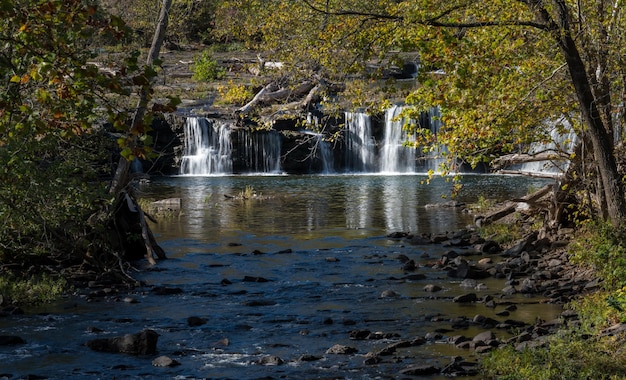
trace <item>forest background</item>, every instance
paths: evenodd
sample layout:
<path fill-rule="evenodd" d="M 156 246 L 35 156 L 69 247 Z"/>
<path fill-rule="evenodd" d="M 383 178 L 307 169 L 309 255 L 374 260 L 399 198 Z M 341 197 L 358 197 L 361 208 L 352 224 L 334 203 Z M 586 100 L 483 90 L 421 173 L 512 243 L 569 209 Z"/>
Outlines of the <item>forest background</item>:
<path fill-rule="evenodd" d="M 377 0 L 271 1 L 250 0 L 182 1 L 168 2 L 166 49 L 199 48 L 194 65 L 197 80 L 216 80 L 223 74 L 212 53 L 235 50 L 256 53 L 262 62 L 283 62 L 283 71 L 237 87 L 246 101 L 273 82 L 293 88 L 307 79 L 322 88 L 317 98 L 328 104 L 334 83 L 346 83 L 343 95 L 361 106 L 384 107 L 389 94 L 402 97 L 415 113 L 439 105 L 446 131 L 438 136 L 420 135 L 420 144 L 443 143 L 450 148 L 451 157 L 474 163 L 491 161 L 530 142 L 547 139 L 543 122 L 565 116 L 581 138 L 581 145 L 569 157 L 573 164 L 554 194 L 546 228 L 557 228 L 564 215 L 582 231 L 571 256 L 597 269 L 605 284 L 604 293 L 584 302 L 589 319 L 585 332 L 570 332 L 565 345 L 554 344 L 540 354 L 530 354 L 525 365 L 530 368 L 556 354 L 554 348 L 574 356 L 576 368 L 587 360 L 566 348 L 583 345 L 583 335 L 626 317 L 626 263 L 623 239 L 626 210 L 621 154 L 626 90 L 624 34 L 626 23 L 622 1 L 508 0 L 481 3 Z M 0 96 L 0 263 L 0 291 L 4 298 L 25 301 L 54 297 L 67 288 L 69 273 L 99 276 L 108 275 L 127 280 L 129 246 L 136 240 L 150 259 L 164 255 L 146 230 L 141 211 L 134 230 L 120 206 L 134 203 L 131 186 L 110 184 L 116 150 L 126 160 L 151 157 L 150 124 L 156 114 L 175 110 L 178 97 L 154 93 L 154 79 L 159 73 L 159 60 L 144 60 L 166 3 L 154 0 L 112 1 L 1 1 L 0 6 L 0 76 L 4 83 Z M 409 56 L 419 62 L 418 88 L 397 90 L 389 81 L 377 88 L 386 68 L 401 65 Z M 598 352 L 622 350 L 623 340 L 597 339 Z M 90 62 L 111 52 L 116 59 L 103 68 Z M 607 367 L 606 358 L 593 357 L 590 361 Z M 552 366 L 551 379 L 564 368 Z M 137 120 L 138 108 L 148 111 Z"/>

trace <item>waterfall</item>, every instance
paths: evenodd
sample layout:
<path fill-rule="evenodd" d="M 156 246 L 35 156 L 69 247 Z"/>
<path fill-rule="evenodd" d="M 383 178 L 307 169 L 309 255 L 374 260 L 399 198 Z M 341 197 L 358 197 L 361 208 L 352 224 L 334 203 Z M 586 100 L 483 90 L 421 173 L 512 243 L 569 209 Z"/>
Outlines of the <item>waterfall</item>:
<path fill-rule="evenodd" d="M 248 130 L 240 130 L 238 133 L 238 139 L 241 150 L 241 154 L 245 163 L 246 170 L 253 173 L 281 173 L 281 143 L 282 145 L 281 135 L 275 131 L 257 131 L 253 132 Z"/>
<path fill-rule="evenodd" d="M 228 124 L 204 118 L 187 118 L 184 128 L 184 150 L 179 174 L 187 175 L 232 174 L 232 161 L 231 159 L 232 147 L 230 136 L 230 129 Z"/>
<path fill-rule="evenodd" d="M 448 151 L 446 146 L 442 144 L 436 143 L 422 158 L 421 168 L 426 172 L 431 171 L 436 172 L 440 170 L 440 165 L 446 161 L 445 155 Z M 442 125 L 440 107 L 433 107 L 427 111 L 421 113 L 419 123 L 420 127 L 429 129 L 436 139 Z"/>
<path fill-rule="evenodd" d="M 416 156 L 417 150 L 413 147 L 405 146 L 404 143 L 411 140 L 404 127 L 406 119 L 399 117 L 404 107 L 394 105 L 386 111 L 385 116 L 384 139 L 381 151 L 380 164 L 381 172 L 388 173 L 400 173 L 415 172 Z"/>
<path fill-rule="evenodd" d="M 316 139 L 312 144 L 312 154 L 313 158 L 321 163 L 321 169 L 322 174 L 330 174 L 335 172 L 334 167 L 334 155 L 331 147 L 329 142 L 323 139 L 323 134 L 310 131 L 306 130 L 302 132 L 312 136 Z"/>
<path fill-rule="evenodd" d="M 578 136 L 574 131 L 570 123 L 563 117 L 555 122 L 546 124 L 550 131 L 548 142 L 536 142 L 531 144 L 528 153 L 530 155 L 545 153 L 554 153 L 556 156 L 563 153 L 570 154 L 574 152 L 575 147 L 578 142 Z M 531 173 L 552 176 L 557 176 L 566 172 L 569 165 L 569 160 L 563 159 L 555 159 L 549 160 L 523 163 L 518 171 L 525 173 Z M 559 124 L 562 128 L 558 128 Z"/>
<path fill-rule="evenodd" d="M 354 172 L 373 172 L 376 168 L 376 160 L 375 151 L 376 145 L 372 135 L 371 120 L 368 114 L 362 113 L 345 112 L 345 149 L 346 147 L 345 162 L 346 170 Z"/>

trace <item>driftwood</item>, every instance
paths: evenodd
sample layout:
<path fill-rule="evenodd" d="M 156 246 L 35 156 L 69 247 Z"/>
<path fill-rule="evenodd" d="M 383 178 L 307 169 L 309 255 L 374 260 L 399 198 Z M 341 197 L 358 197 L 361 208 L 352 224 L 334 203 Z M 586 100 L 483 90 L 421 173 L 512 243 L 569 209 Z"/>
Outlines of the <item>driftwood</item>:
<path fill-rule="evenodd" d="M 506 155 L 499 157 L 495 159 L 491 162 L 491 166 L 496 169 L 516 164 L 520 164 L 533 162 L 546 161 L 557 161 L 566 160 L 570 159 L 568 154 L 552 151 L 550 152 L 546 152 L 535 154 L 518 154 L 520 153 Z"/>
<path fill-rule="evenodd" d="M 306 81 L 293 88 L 277 88 L 276 83 L 271 83 L 264 87 L 256 94 L 252 100 L 234 112 L 237 114 L 247 114 L 254 108 L 258 106 L 276 103 L 287 100 L 290 98 L 300 98 L 308 94 L 316 86 L 312 81 Z"/>
<path fill-rule="evenodd" d="M 543 197 L 547 194 L 553 189 L 553 185 L 547 185 L 539 190 L 533 193 L 521 198 L 512 200 L 504 207 L 483 217 L 477 218 L 477 222 L 480 221 L 480 225 L 482 226 L 490 224 L 516 211 L 516 209 L 519 203 L 526 203 L 531 204 L 537 201 Z"/>
<path fill-rule="evenodd" d="M 558 178 L 564 175 L 560 172 L 555 173 L 543 172 L 531 172 L 519 170 L 498 170 L 497 173 L 507 175 L 522 175 L 527 177 L 540 178 Z"/>

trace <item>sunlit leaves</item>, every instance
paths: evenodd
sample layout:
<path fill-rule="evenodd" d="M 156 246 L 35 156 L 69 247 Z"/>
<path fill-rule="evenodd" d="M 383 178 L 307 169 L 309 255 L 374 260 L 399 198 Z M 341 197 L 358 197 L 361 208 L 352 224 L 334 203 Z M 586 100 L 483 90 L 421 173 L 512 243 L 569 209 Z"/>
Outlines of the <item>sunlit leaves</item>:
<path fill-rule="evenodd" d="M 144 137 L 150 125 L 149 115 L 143 122 L 132 125 L 128 122 L 130 112 L 128 96 L 139 90 L 151 91 L 149 82 L 157 74 L 154 67 L 142 67 L 137 63 L 139 53 L 135 52 L 128 57 L 119 55 L 117 60 L 103 71 L 91 62 L 95 49 L 90 44 L 99 38 L 121 37 L 128 30 L 121 19 L 100 14 L 95 7 L 82 0 L 41 0 L 9 2 L 0 0 L 0 77 L 4 84 L 0 92 L 0 234 L 0 262 L 4 255 L 31 254 L 36 250 L 48 253 L 85 228 L 80 222 L 98 206 L 94 201 L 106 194 L 99 178 L 112 169 L 99 166 L 115 142 L 96 126 L 108 120 L 122 136 L 119 147 L 128 158 L 145 157 L 153 153 L 148 145 L 152 141 Z M 74 247 L 70 244 L 64 247 L 66 255 Z M 165 106 L 173 109 L 175 101 Z"/>

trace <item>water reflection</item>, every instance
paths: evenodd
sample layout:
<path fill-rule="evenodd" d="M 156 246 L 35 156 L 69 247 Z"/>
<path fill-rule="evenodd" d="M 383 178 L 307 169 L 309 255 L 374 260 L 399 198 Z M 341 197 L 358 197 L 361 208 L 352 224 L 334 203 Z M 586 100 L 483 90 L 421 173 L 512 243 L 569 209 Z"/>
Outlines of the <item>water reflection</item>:
<path fill-rule="evenodd" d="M 141 188 L 147 198 L 156 199 L 179 196 L 183 202 L 183 214 L 178 218 L 167 218 L 154 227 L 156 232 L 166 238 L 181 238 L 180 233 L 189 238 L 211 241 L 218 239 L 237 239 L 249 234 L 259 237 L 279 235 L 302 241 L 327 236 L 349 237 L 380 236 L 397 231 L 416 233 L 437 233 L 464 227 L 472 220 L 459 208 L 430 208 L 424 206 L 445 202 L 442 196 L 449 195 L 451 184 L 442 178 L 436 178 L 429 184 L 424 184 L 426 177 L 418 175 L 392 176 L 270 176 L 176 177 L 155 179 L 152 184 Z M 529 188 L 543 186 L 547 181 L 542 179 L 530 180 L 526 178 L 497 176 L 469 176 L 463 179 L 465 185 L 457 200 L 465 202 L 476 202 L 479 196 L 498 200 L 525 195 Z M 245 200 L 237 197 L 246 190 L 254 190 L 256 196 Z"/>

